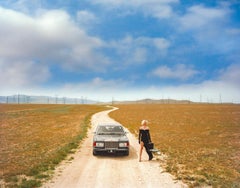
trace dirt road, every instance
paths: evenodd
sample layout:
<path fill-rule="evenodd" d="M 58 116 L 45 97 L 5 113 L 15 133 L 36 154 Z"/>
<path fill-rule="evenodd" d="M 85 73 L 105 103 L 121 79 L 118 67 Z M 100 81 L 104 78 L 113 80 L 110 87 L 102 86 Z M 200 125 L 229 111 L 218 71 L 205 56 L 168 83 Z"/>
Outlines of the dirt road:
<path fill-rule="evenodd" d="M 73 160 L 62 163 L 57 169 L 52 180 L 43 185 L 44 188 L 95 188 L 111 187 L 118 188 L 127 188 L 142 187 L 157 188 L 188 187 L 181 182 L 173 180 L 173 177 L 169 174 L 164 172 L 157 161 L 149 161 L 145 151 L 142 157 L 142 162 L 138 162 L 138 157 L 139 145 L 137 140 L 130 132 L 128 135 L 130 142 L 130 152 L 129 156 L 92 156 L 92 143 L 93 131 L 95 130 L 95 126 L 99 123 L 113 122 L 115 121 L 109 118 L 108 114 L 111 110 L 95 114 L 92 118 L 92 126 L 88 133 L 87 138 L 82 142 L 80 150 L 74 154 Z"/>

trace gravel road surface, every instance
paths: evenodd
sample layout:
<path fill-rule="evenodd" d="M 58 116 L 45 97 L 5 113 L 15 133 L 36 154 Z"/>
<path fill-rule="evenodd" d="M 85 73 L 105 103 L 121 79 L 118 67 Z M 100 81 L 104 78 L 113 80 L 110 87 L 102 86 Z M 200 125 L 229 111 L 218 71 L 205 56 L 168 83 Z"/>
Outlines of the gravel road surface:
<path fill-rule="evenodd" d="M 115 107 L 114 109 L 97 113 L 92 116 L 92 127 L 89 129 L 87 138 L 82 142 L 79 150 L 72 156 L 74 159 L 70 161 L 68 159 L 62 163 L 56 169 L 53 178 L 47 182 L 41 187 L 46 188 L 107 188 L 132 188 L 139 187 L 143 188 L 147 187 L 152 188 L 182 188 L 188 187 L 181 182 L 176 180 L 168 173 L 164 172 L 157 160 L 148 161 L 148 157 L 144 149 L 142 158 L 142 162 L 138 162 L 139 145 L 137 140 L 130 132 L 128 135 L 130 142 L 130 151 L 129 156 L 115 156 L 111 155 L 101 156 L 92 156 L 92 139 L 95 128 L 98 123 L 102 123 L 115 122 L 108 115 L 109 112 L 117 109 Z"/>

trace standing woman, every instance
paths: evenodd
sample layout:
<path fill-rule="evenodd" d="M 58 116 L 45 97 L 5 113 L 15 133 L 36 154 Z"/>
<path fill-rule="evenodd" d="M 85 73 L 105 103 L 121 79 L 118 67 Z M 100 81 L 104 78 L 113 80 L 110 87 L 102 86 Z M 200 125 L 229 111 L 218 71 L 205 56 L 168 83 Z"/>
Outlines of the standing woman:
<path fill-rule="evenodd" d="M 148 143 L 151 142 L 150 131 L 149 132 L 149 127 L 147 126 L 148 122 L 147 120 L 142 120 L 141 125 L 141 127 L 139 129 L 139 137 L 140 151 L 139 162 L 141 162 L 141 159 L 143 147 L 145 147 L 147 153 L 149 157 L 149 160 L 152 160 L 153 156 L 153 155 L 148 146 Z"/>

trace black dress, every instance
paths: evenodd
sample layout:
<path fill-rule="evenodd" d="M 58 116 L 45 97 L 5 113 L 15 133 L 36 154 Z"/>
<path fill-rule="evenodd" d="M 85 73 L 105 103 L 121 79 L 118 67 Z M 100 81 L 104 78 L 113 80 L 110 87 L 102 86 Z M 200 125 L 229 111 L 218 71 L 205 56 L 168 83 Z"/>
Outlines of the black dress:
<path fill-rule="evenodd" d="M 145 129 L 139 129 L 139 143 L 142 141 L 144 144 L 144 146 L 149 157 L 149 159 L 150 161 L 153 157 L 152 153 L 149 148 L 148 145 L 149 142 L 151 142 L 151 139 L 149 129 L 143 130 Z"/>

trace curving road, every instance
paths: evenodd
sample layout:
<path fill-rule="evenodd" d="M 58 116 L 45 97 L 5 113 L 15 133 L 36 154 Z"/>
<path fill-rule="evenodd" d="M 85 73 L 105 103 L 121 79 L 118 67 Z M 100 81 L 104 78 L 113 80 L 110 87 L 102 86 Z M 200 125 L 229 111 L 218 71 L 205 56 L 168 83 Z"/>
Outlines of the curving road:
<path fill-rule="evenodd" d="M 74 188 L 123 188 L 145 187 L 154 188 L 167 188 L 172 187 L 177 188 L 188 187 L 181 182 L 173 180 L 172 176 L 169 174 L 164 172 L 157 161 L 148 161 L 147 153 L 143 151 L 142 162 L 138 162 L 138 157 L 139 145 L 137 140 L 130 132 L 128 135 L 130 142 L 130 152 L 129 156 L 92 156 L 92 142 L 93 132 L 98 123 L 114 122 L 114 119 L 109 118 L 108 113 L 117 108 L 111 110 L 100 112 L 92 116 L 92 126 L 88 133 L 87 137 L 81 144 L 80 150 L 73 155 L 74 160 L 63 162 L 56 170 L 54 176 L 50 181 L 45 183 L 42 187 L 47 188 L 67 188 L 65 187 Z"/>

